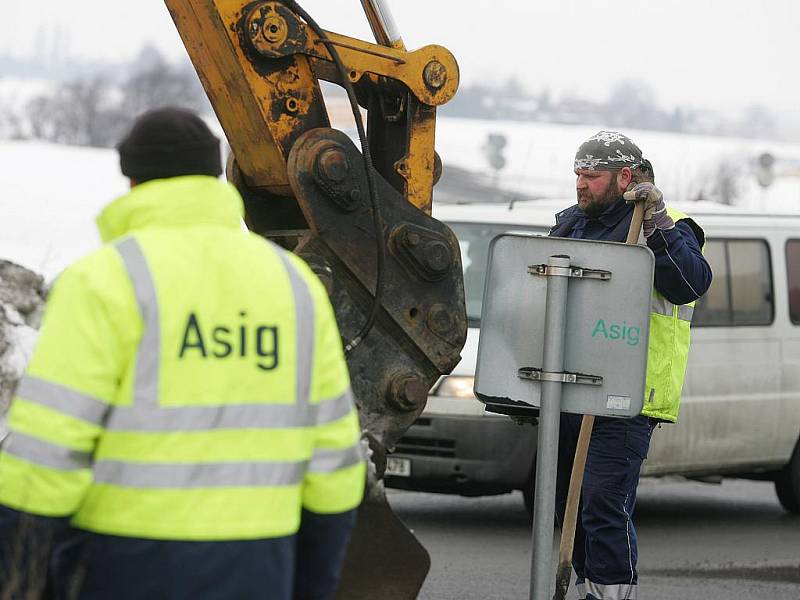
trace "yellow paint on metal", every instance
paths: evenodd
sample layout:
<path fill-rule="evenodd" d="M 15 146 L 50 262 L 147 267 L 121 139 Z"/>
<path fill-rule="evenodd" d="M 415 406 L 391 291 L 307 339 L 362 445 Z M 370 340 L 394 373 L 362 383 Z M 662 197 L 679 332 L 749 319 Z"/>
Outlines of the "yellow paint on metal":
<path fill-rule="evenodd" d="M 356 81 L 366 72 L 403 82 L 421 102 L 434 106 L 442 105 L 453 98 L 459 86 L 459 71 L 457 62 L 453 56 L 446 48 L 436 45 L 429 45 L 412 52 L 408 52 L 370 43 L 331 32 L 325 32 L 330 43 L 335 46 L 343 62 L 351 74 L 351 80 Z M 310 28 L 306 28 L 305 39 L 303 45 L 274 44 L 260 34 L 253 37 L 254 46 L 266 56 L 286 56 L 300 53 L 330 62 L 332 60 L 325 43 Z M 444 80 L 440 87 L 427 86 L 424 77 L 425 69 L 432 62 L 440 63 L 439 76 Z"/>
<path fill-rule="evenodd" d="M 406 199 L 418 208 L 431 215 L 435 164 L 435 136 L 436 114 L 435 109 L 412 100 L 409 107 L 411 119 L 409 137 L 408 153 L 402 161 L 407 165 L 405 171 L 399 171 L 406 181 Z"/>
<path fill-rule="evenodd" d="M 254 63 L 246 56 L 238 29 L 243 21 L 243 3 L 239 0 L 165 0 L 189 54 L 210 99 L 248 185 L 286 196 L 291 195 L 286 169 L 286 160 L 294 139 L 307 129 L 329 125 L 321 94 L 306 57 L 295 56 L 292 63 L 270 73 L 259 73 Z M 290 111 L 287 105 L 292 98 L 296 103 L 295 111 Z"/>
<path fill-rule="evenodd" d="M 327 32 L 328 42 L 324 41 L 281 2 L 246 3 L 241 0 L 165 0 L 232 148 L 245 181 L 250 187 L 261 188 L 278 195 L 291 196 L 286 163 L 293 144 L 302 133 L 317 127 L 330 127 L 317 77 L 339 83 L 339 74 L 331 65 L 332 60 L 326 44 L 335 46 L 347 70 L 349 79 L 355 83 L 365 76 L 373 80 L 384 77 L 401 82 L 409 89 L 407 155 L 395 165 L 406 183 L 404 195 L 409 202 L 430 214 L 434 172 L 434 154 L 436 107 L 450 100 L 456 93 L 459 83 L 458 65 L 451 53 L 441 46 L 429 45 L 412 52 L 405 51 L 401 41 L 391 47 Z"/>

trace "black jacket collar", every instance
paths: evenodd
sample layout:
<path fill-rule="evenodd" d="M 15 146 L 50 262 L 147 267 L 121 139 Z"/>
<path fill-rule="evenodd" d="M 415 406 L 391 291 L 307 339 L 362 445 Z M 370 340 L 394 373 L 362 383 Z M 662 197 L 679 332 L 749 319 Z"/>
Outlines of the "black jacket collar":
<path fill-rule="evenodd" d="M 610 228 L 615 226 L 632 211 L 632 205 L 628 203 L 622 198 L 620 198 L 610 206 L 597 219 L 605 226 Z M 569 219 L 579 219 L 581 218 L 590 219 L 594 218 L 586 215 L 587 214 L 576 204 L 555 215 L 557 225 Z"/>
<path fill-rule="evenodd" d="M 582 220 L 591 220 L 581 208 L 576 204 L 555 215 L 556 221 L 555 226 L 551 229 L 550 234 L 556 236 L 567 237 L 569 233 L 578 222 Z M 629 224 L 632 213 L 633 207 L 627 203 L 624 199 L 621 198 L 609 206 L 603 214 L 596 218 L 606 229 L 614 229 L 618 227 L 626 220 Z"/>
<path fill-rule="evenodd" d="M 614 228 L 627 216 L 633 211 L 633 205 L 627 203 L 622 197 L 613 204 L 607 208 L 605 212 L 596 218 L 607 228 Z"/>

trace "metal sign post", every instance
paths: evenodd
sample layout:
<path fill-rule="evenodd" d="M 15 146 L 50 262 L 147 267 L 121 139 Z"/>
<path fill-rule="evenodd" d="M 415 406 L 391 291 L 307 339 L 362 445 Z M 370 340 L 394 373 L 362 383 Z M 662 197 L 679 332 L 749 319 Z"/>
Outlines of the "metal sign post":
<path fill-rule="evenodd" d="M 532 549 L 530 600 L 546 598 L 551 588 L 551 559 L 555 506 L 556 475 L 562 383 L 548 375 L 563 372 L 564 348 L 564 339 L 566 328 L 566 310 L 569 278 L 557 276 L 547 280 L 545 315 L 544 349 L 542 373 L 542 395 L 538 442 Z M 550 256 L 547 266 L 554 271 L 560 269 L 569 270 L 571 259 L 567 256 Z"/>
<path fill-rule="evenodd" d="M 614 243 L 507 234 L 494 239 L 491 245 L 483 308 L 475 387 L 476 396 L 493 412 L 539 418 L 532 546 L 530 600 L 550 600 L 553 586 L 553 562 L 552 551 L 560 412 L 628 418 L 639 415 L 644 403 L 650 304 L 655 258 L 647 248 Z"/>

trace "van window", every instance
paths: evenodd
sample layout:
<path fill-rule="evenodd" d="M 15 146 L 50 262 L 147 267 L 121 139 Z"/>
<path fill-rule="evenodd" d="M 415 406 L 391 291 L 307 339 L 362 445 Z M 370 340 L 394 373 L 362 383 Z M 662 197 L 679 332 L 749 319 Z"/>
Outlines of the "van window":
<path fill-rule="evenodd" d="M 705 256 L 713 270 L 713 280 L 709 291 L 698 301 L 693 320 L 693 326 L 760 326 L 772 324 L 774 314 L 773 289 L 769 250 L 765 240 L 709 239 L 705 248 Z"/>
<path fill-rule="evenodd" d="M 729 277 L 728 270 L 728 265 L 725 255 L 725 243 L 717 240 L 708 240 L 705 246 L 704 255 L 712 269 L 713 275 L 712 284 L 704 296 L 697 302 L 692 324 L 694 326 L 727 325 L 732 322 L 730 291 L 728 284 Z"/>
<path fill-rule="evenodd" d="M 461 249 L 468 322 L 470 327 L 478 327 L 480 323 L 484 286 L 488 261 L 489 244 L 493 238 L 506 232 L 543 234 L 547 234 L 547 229 L 539 227 L 529 227 L 507 224 L 469 223 L 461 223 L 449 222 L 448 226 L 452 229 L 458 238 Z"/>
<path fill-rule="evenodd" d="M 786 245 L 786 257 L 790 315 L 791 321 L 795 324 L 800 324 L 800 240 L 789 240 Z"/>

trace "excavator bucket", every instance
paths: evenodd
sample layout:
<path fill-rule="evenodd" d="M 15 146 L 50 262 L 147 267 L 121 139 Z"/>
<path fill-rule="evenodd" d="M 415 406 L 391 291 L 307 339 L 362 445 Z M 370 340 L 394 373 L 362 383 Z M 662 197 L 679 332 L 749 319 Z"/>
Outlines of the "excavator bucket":
<path fill-rule="evenodd" d="M 427 551 L 396 515 L 388 504 L 382 483 L 378 482 L 376 486 L 371 486 L 367 497 L 358 512 L 358 522 L 351 539 L 349 550 L 336 598 L 340 600 L 362 600 L 379 598 L 383 600 L 404 600 L 417 598 L 430 568 L 430 557 Z"/>

